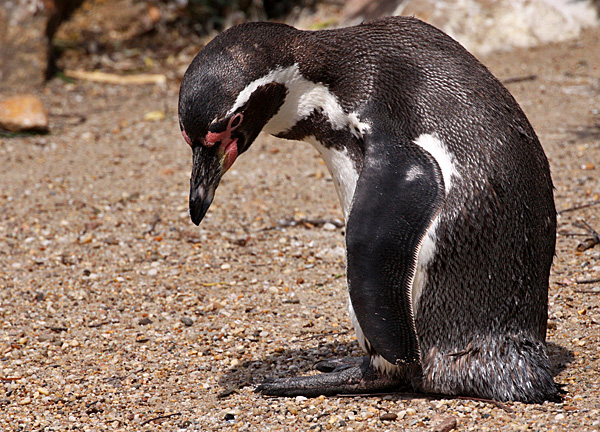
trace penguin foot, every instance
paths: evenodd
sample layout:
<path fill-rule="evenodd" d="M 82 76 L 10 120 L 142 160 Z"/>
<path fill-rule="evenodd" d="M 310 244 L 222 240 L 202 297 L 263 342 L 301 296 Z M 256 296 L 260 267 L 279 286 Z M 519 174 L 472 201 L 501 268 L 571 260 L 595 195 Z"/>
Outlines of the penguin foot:
<path fill-rule="evenodd" d="M 360 367 L 367 357 L 342 357 L 344 358 L 322 360 L 314 364 L 315 369 L 319 371 L 324 373 L 339 372 L 346 369 L 353 367 Z"/>
<path fill-rule="evenodd" d="M 409 386 L 406 380 L 377 371 L 372 365 L 369 357 L 347 358 L 333 360 L 327 360 L 316 363 L 315 367 L 324 373 L 318 375 L 299 377 L 283 378 L 264 382 L 255 389 L 256 393 L 272 396 L 283 396 L 292 397 L 296 396 L 317 397 L 321 395 L 328 396 L 343 394 L 371 393 L 393 391 Z"/>

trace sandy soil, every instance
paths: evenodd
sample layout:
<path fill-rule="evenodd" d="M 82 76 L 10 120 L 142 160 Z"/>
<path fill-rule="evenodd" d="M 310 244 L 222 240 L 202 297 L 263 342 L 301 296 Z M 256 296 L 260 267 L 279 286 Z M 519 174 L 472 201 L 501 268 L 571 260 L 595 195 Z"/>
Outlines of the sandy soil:
<path fill-rule="evenodd" d="M 253 385 L 267 378 L 307 372 L 317 359 L 359 354 L 346 311 L 343 229 L 331 224 L 307 223 L 289 226 L 289 219 L 340 220 L 342 215 L 326 168 L 309 145 L 261 137 L 223 180 L 211 210 L 199 229 L 191 224 L 186 210 L 191 153 L 179 134 L 176 108 L 178 85 L 173 79 L 166 88 L 104 85 L 53 80 L 42 95 L 52 114 L 51 135 L 0 138 L 0 339 L 0 429 L 8 431 L 233 430 L 434 430 L 443 419 L 456 418 L 459 430 L 600 430 L 600 283 L 576 283 L 600 278 L 600 246 L 578 253 L 577 244 L 586 237 L 567 235 L 587 232 L 573 224 L 583 220 L 600 232 L 600 205 L 560 213 L 557 253 L 551 278 L 548 341 L 558 382 L 565 386 L 565 402 L 530 405 L 404 395 L 344 398 L 292 399 L 266 398 L 253 393 Z M 600 30 L 589 30 L 580 40 L 488 56 L 482 60 L 502 79 L 531 78 L 507 84 L 532 121 L 551 161 L 559 211 L 599 200 L 600 187 Z M 181 69 L 192 59 L 186 54 L 170 62 L 169 71 Z M 147 113 L 162 111 L 165 119 L 150 120 Z M 382 420 L 394 413 L 396 420 Z"/>

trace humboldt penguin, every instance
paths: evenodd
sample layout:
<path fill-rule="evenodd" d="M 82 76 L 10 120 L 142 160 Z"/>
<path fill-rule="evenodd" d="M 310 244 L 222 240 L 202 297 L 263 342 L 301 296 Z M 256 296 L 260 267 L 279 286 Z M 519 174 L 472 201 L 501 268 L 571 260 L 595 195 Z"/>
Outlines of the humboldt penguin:
<path fill-rule="evenodd" d="M 196 56 L 182 79 L 179 102 L 180 129 L 193 154 L 189 207 L 192 223 L 199 224 L 210 206 L 222 176 L 262 131 L 280 138 L 307 141 L 317 148 L 331 173 L 346 221 L 347 276 L 350 316 L 365 357 L 323 361 L 316 366 L 323 374 L 270 380 L 256 389 L 266 395 L 310 396 L 391 391 L 408 387 L 421 392 L 539 403 L 558 397 L 545 344 L 549 274 L 555 248 L 556 218 L 549 164 L 534 130 L 512 95 L 479 61 L 445 33 L 412 17 L 389 17 L 346 28 L 316 31 L 303 31 L 278 23 L 247 23 L 229 29 L 213 39 Z"/>

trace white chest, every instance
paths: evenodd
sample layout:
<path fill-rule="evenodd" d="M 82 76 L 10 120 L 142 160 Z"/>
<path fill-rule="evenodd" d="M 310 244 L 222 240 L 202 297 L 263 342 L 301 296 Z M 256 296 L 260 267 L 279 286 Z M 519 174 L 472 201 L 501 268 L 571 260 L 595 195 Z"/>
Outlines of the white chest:
<path fill-rule="evenodd" d="M 305 140 L 314 146 L 321 155 L 332 177 L 345 219 L 347 220 L 350 211 L 355 190 L 359 175 L 354 163 L 346 149 L 342 151 L 329 148 L 327 148 L 320 143 L 313 137 L 307 137 Z"/>

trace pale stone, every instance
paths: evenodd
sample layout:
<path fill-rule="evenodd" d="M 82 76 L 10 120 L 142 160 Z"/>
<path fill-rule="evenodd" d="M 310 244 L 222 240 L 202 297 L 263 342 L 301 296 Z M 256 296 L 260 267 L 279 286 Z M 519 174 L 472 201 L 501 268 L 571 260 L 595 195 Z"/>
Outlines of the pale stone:
<path fill-rule="evenodd" d="M 48 113 L 42 103 L 36 96 L 27 94 L 16 95 L 4 100 L 0 101 L 0 127 L 13 132 L 34 130 L 39 131 L 47 131 L 49 124 Z"/>

